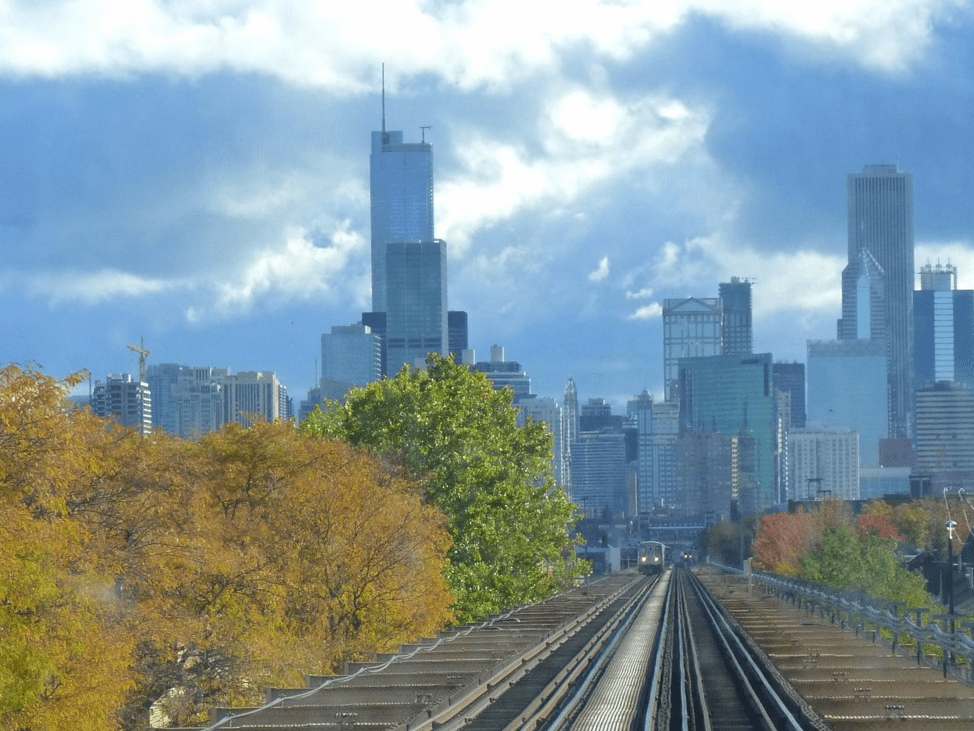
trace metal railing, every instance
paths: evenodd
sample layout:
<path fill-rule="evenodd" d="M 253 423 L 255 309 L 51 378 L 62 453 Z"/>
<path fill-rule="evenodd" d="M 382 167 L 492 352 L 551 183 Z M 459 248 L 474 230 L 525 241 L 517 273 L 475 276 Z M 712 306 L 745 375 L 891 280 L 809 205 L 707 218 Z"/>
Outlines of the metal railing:
<path fill-rule="evenodd" d="M 918 665 L 942 666 L 944 677 L 950 676 L 968 685 L 974 686 L 974 628 L 968 623 L 959 628 L 961 617 L 944 614 L 929 616 L 929 609 L 906 608 L 903 602 L 890 602 L 873 598 L 865 594 L 849 592 L 807 582 L 752 570 L 751 576 L 766 592 L 833 623 L 856 634 L 871 632 L 873 641 L 891 645 L 893 653 L 915 655 Z M 932 647 L 939 648 L 939 652 L 927 652 Z M 971 635 L 963 633 L 964 628 L 970 629 Z"/>

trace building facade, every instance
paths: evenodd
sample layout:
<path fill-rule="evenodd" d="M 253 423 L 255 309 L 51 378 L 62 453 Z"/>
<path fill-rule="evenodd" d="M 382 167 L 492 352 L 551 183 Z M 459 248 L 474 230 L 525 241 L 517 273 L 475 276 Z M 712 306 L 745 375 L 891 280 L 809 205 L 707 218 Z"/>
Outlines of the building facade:
<path fill-rule="evenodd" d="M 940 493 L 945 488 L 953 491 L 959 488 L 974 492 L 974 390 L 964 384 L 942 381 L 926 386 L 916 392 L 916 428 L 915 445 L 916 472 L 930 476 L 934 493 Z"/>
<path fill-rule="evenodd" d="M 627 408 L 630 424 L 635 427 L 637 436 L 636 468 L 638 477 L 638 509 L 640 514 L 647 515 L 655 510 L 673 507 L 677 489 L 675 478 L 676 442 L 679 431 L 679 404 L 674 402 L 656 402 L 646 390 L 629 402 Z"/>
<path fill-rule="evenodd" d="M 227 420 L 223 390 L 223 384 L 230 376 L 230 369 L 203 367 L 184 367 L 175 386 L 174 395 L 176 418 L 176 434 L 183 439 L 195 439 L 205 434 L 220 430 Z"/>
<path fill-rule="evenodd" d="M 386 131 L 383 101 L 383 130 L 372 132 L 370 167 L 372 281 L 372 311 L 387 312 L 386 267 L 387 246 L 391 243 L 412 243 L 433 241 L 434 235 L 433 180 L 432 145 L 425 142 L 404 144 L 402 131 Z"/>
<path fill-rule="evenodd" d="M 848 429 L 859 433 L 860 466 L 866 469 L 879 466 L 879 443 L 888 433 L 888 386 L 887 351 L 883 341 L 867 340 L 836 340 L 832 341 L 807 341 L 808 425 L 831 430 Z"/>
<path fill-rule="evenodd" d="M 135 429 L 145 436 L 152 432 L 152 401 L 149 383 L 134 380 L 130 374 L 108 374 L 105 381 L 97 381 L 94 386 L 92 397 L 92 414 L 104 418 L 114 418 L 122 427 Z"/>
<path fill-rule="evenodd" d="M 270 422 L 293 418 L 293 410 L 286 389 L 279 381 L 273 372 L 241 372 L 234 375 L 227 373 L 220 378 L 224 405 L 223 411 L 226 421 L 248 426 L 261 419 Z"/>
<path fill-rule="evenodd" d="M 974 388 L 974 291 L 956 289 L 957 271 L 955 266 L 928 265 L 920 269 L 921 289 L 913 292 L 914 372 L 914 386 L 917 390 L 941 381 L 962 383 Z"/>
<path fill-rule="evenodd" d="M 883 341 L 887 357 L 889 432 L 886 436 L 901 438 L 911 436 L 913 407 L 912 345 L 914 270 L 913 182 L 911 173 L 899 172 L 895 165 L 866 165 L 862 173 L 848 175 L 848 264 L 842 275 L 842 316 L 836 325 L 839 340 L 870 339 Z"/>
<path fill-rule="evenodd" d="M 789 480 L 792 492 L 791 499 L 802 501 L 812 501 L 833 498 L 844 500 L 858 500 L 860 496 L 859 441 L 858 434 L 849 430 L 799 429 L 788 434 L 788 462 L 790 471 Z"/>
<path fill-rule="evenodd" d="M 439 240 L 389 243 L 386 247 L 386 366 L 388 375 L 393 376 L 405 365 L 415 366 L 424 362 L 429 353 L 447 354 L 448 336 L 447 282 L 446 263 L 446 243 Z"/>
<path fill-rule="evenodd" d="M 719 296 L 721 311 L 721 354 L 730 355 L 744 355 L 753 353 L 752 304 L 751 281 L 733 276 L 730 282 L 719 284 Z"/>
<path fill-rule="evenodd" d="M 472 371 L 484 373 L 491 382 L 495 390 L 501 390 L 507 388 L 514 392 L 514 404 L 520 404 L 521 400 L 531 397 L 531 380 L 518 361 L 506 361 L 504 347 L 495 344 L 491 349 L 491 360 L 487 362 L 479 362 L 470 367 Z"/>
<path fill-rule="evenodd" d="M 796 362 L 789 363 L 785 362 L 775 362 L 773 368 L 774 387 L 777 391 L 789 394 L 790 413 L 789 420 L 790 428 L 804 428 L 806 424 L 806 387 L 805 364 Z"/>
<path fill-rule="evenodd" d="M 571 479 L 571 499 L 581 509 L 586 517 L 618 516 L 624 514 L 627 503 L 627 479 L 625 434 L 620 431 L 580 432 L 572 446 Z"/>
<path fill-rule="evenodd" d="M 550 397 L 543 397 L 531 395 L 519 400 L 517 404 L 518 410 L 518 425 L 523 428 L 529 418 L 536 423 L 545 423 L 552 437 L 553 443 L 553 471 L 556 484 L 564 485 L 562 471 L 563 465 L 562 446 L 563 442 L 562 427 L 562 409 L 556 400 Z"/>
<path fill-rule="evenodd" d="M 562 470 L 563 484 L 571 495 L 571 474 L 572 446 L 577 439 L 579 427 L 579 407 L 576 384 L 570 376 L 566 383 L 563 398 L 562 454 Z"/>
<path fill-rule="evenodd" d="M 330 333 L 321 335 L 322 367 L 322 378 L 336 381 L 345 382 L 358 387 L 364 386 L 382 377 L 381 350 L 381 338 L 366 325 L 357 323 L 343 326 L 332 326 Z"/>
<path fill-rule="evenodd" d="M 776 503 L 775 466 L 776 462 L 775 405 L 771 353 L 746 355 L 727 355 L 679 359 L 680 432 L 719 433 L 729 438 L 740 440 L 736 448 L 735 473 L 740 492 L 735 497 L 758 512 Z M 745 496 L 744 490 L 752 491 Z"/>
<path fill-rule="evenodd" d="M 664 392 L 666 401 L 679 401 L 679 362 L 681 358 L 713 356 L 721 354 L 722 315 L 719 298 L 688 298 L 684 299 L 665 299 L 663 305 Z"/>
<path fill-rule="evenodd" d="M 153 428 L 162 429 L 170 434 L 178 434 L 177 417 L 175 397 L 177 384 L 181 374 L 190 369 L 185 366 L 172 363 L 148 365 L 146 378 L 151 392 Z"/>
<path fill-rule="evenodd" d="M 468 313 L 464 311 L 448 311 L 448 351 L 456 363 L 471 365 L 464 358 L 464 353 L 468 352 Z"/>

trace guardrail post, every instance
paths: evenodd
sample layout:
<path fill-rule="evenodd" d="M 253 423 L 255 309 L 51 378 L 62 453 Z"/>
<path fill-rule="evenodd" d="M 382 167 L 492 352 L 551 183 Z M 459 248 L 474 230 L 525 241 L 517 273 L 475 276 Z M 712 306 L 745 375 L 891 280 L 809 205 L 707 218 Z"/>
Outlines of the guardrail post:
<path fill-rule="evenodd" d="M 911 610 L 912 611 L 916 612 L 917 619 L 916 623 L 919 631 L 922 629 L 922 614 L 930 611 L 926 608 L 916 608 Z M 918 631 L 917 639 L 917 662 L 919 666 L 923 658 L 922 650 L 923 646 L 923 642 L 919 632 Z"/>

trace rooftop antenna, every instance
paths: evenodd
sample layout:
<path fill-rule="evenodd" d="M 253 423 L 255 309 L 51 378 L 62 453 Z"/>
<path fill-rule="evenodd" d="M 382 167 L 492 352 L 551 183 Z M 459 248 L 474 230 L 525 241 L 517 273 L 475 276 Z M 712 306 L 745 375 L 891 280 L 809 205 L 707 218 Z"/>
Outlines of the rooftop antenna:
<path fill-rule="evenodd" d="M 385 143 L 385 134 L 386 130 L 385 121 L 385 105 L 384 82 L 384 61 L 382 65 L 382 125 L 383 143 Z"/>
<path fill-rule="evenodd" d="M 428 125 L 426 126 L 420 126 L 422 137 L 422 143 L 425 143 L 425 131 L 428 129 L 432 129 L 432 125 Z"/>

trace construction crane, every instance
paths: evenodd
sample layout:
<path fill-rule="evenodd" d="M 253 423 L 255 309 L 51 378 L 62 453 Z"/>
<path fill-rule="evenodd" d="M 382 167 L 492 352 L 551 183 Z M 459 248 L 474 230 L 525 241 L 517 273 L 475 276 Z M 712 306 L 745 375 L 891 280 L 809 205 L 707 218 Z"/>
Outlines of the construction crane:
<path fill-rule="evenodd" d="M 140 382 L 147 383 L 147 368 L 146 361 L 150 353 L 149 351 L 144 348 L 144 338 L 140 338 L 140 346 L 128 345 L 127 347 L 133 351 L 139 353 L 140 378 Z"/>

